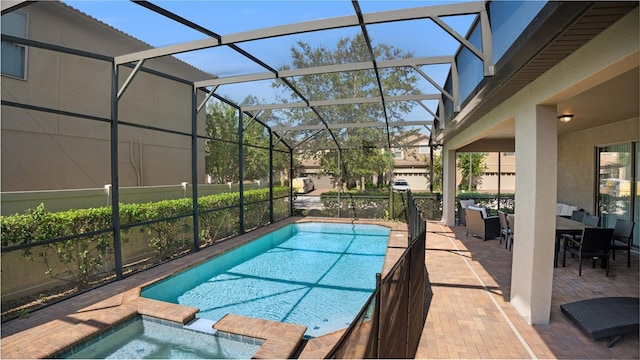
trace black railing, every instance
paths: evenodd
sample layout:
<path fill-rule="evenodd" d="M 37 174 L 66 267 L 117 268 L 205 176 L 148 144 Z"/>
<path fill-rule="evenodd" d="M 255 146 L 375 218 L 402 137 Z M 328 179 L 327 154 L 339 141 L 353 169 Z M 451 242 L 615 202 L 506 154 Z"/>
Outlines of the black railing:
<path fill-rule="evenodd" d="M 407 193 L 405 198 L 407 204 L 406 211 L 409 230 L 409 246 L 387 275 L 382 279 L 378 273 L 376 288 L 356 318 L 331 351 L 327 354 L 326 358 L 413 358 L 416 352 L 426 317 L 424 316 L 425 284 L 426 280 L 425 261 L 426 223 L 416 205 L 411 193 Z"/>
<path fill-rule="evenodd" d="M 335 194 L 309 195 L 298 195 L 294 201 L 294 213 L 306 216 L 334 217 L 345 218 L 376 219 L 383 219 L 407 221 L 407 216 L 406 212 L 408 200 L 407 192 L 392 193 L 392 201 L 389 193 L 371 194 L 363 194 L 343 193 L 339 196 Z M 412 198 L 425 219 L 430 220 L 440 220 L 442 216 L 442 196 L 438 193 L 422 193 L 416 194 L 412 193 Z"/>

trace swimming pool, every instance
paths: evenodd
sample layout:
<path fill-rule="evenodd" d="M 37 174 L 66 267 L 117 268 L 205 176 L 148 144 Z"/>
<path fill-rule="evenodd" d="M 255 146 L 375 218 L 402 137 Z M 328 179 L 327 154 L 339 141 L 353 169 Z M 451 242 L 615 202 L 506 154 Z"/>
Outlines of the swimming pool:
<path fill-rule="evenodd" d="M 191 306 L 199 308 L 198 318 L 218 320 L 228 313 L 308 326 L 306 337 L 315 337 L 345 328 L 349 325 L 375 288 L 375 274 L 382 270 L 390 232 L 389 228 L 377 225 L 314 223 L 299 223 L 286 226 L 193 268 L 142 289 L 141 296 L 148 298 Z"/>
<path fill-rule="evenodd" d="M 259 349 L 263 342 L 262 340 L 221 332 L 205 333 L 183 327 L 182 324 L 174 323 L 145 316 L 139 316 L 111 329 L 95 338 L 75 347 L 71 351 L 60 355 L 61 358 L 82 359 L 239 359 L 244 358 L 249 359 Z"/>

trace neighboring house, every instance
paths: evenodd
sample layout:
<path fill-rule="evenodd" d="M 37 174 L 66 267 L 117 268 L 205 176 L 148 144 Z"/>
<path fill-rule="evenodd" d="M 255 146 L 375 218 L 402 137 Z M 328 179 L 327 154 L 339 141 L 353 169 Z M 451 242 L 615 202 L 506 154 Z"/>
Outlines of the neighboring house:
<path fill-rule="evenodd" d="M 394 161 L 393 175 L 393 179 L 403 179 L 407 181 L 411 190 L 429 190 L 428 182 L 429 174 L 427 165 L 430 160 L 430 156 L 429 137 L 423 134 L 409 136 L 403 140 L 404 147 L 392 148 Z"/>
<path fill-rule="evenodd" d="M 387 173 L 371 179 L 373 184 L 378 184 L 378 182 L 388 183 L 394 179 L 403 179 L 408 181 L 411 190 L 428 190 L 428 169 L 427 165 L 430 157 L 429 137 L 423 134 L 411 135 L 402 141 L 403 147 L 392 148 L 394 163 L 392 178 L 388 179 Z M 301 156 L 297 170 L 298 176 L 307 176 L 312 177 L 316 188 L 333 188 L 334 184 L 333 177 L 321 174 L 320 161 L 320 157 Z"/>
<path fill-rule="evenodd" d="M 110 160 L 111 156 L 110 139 L 111 94 L 110 89 L 112 67 L 110 62 L 14 44 L 2 41 L 2 100 L 86 115 L 92 119 L 8 106 L 2 106 L 1 140 L 2 192 L 12 191 L 99 188 L 111 183 Z M 166 185 L 191 182 L 191 117 L 192 85 L 140 71 L 119 101 L 118 120 L 142 126 L 119 125 L 119 186 Z M 2 33 L 46 43 L 112 57 L 152 47 L 58 1 L 41 1 L 2 16 Z M 193 81 L 212 77 L 172 56 L 145 61 L 145 67 L 182 79 Z M 204 174 L 204 140 L 198 143 L 198 174 Z M 120 87 L 132 69 L 120 65 Z M 206 115 L 202 111 L 198 118 L 199 134 L 204 132 Z"/>
<path fill-rule="evenodd" d="M 493 193 L 498 193 L 498 188 L 501 193 L 515 193 L 515 177 L 516 157 L 514 152 L 488 152 L 485 161 L 486 169 L 480 179 L 477 189 L 478 192 Z"/>

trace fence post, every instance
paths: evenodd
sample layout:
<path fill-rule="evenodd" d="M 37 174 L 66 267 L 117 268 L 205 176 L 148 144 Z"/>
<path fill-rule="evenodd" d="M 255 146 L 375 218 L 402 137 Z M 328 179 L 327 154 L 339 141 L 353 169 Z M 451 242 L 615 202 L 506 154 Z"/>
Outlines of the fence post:
<path fill-rule="evenodd" d="M 377 293 L 375 301 L 375 312 L 374 310 L 375 316 L 374 323 L 375 329 L 371 332 L 374 334 L 375 338 L 374 337 L 375 342 L 374 346 L 375 352 L 373 358 L 379 358 L 379 354 L 380 352 L 379 348 L 380 332 L 380 320 L 381 316 L 380 312 L 381 308 L 380 304 L 381 300 L 381 273 L 376 273 L 376 289 Z"/>
<path fill-rule="evenodd" d="M 111 196 L 112 186 L 111 184 L 107 184 L 103 186 L 106 194 L 107 200 L 107 207 L 111 206 Z"/>
<path fill-rule="evenodd" d="M 413 264 L 412 260 L 413 250 L 413 243 L 414 239 L 410 239 L 409 250 L 405 262 L 407 269 L 407 275 L 405 281 L 407 282 L 405 287 L 406 287 L 407 308 L 406 309 L 406 322 L 405 351 L 404 358 L 409 358 L 409 350 L 410 332 L 411 328 L 410 324 L 411 314 L 411 289 L 411 281 L 412 275 L 411 271 Z"/>
<path fill-rule="evenodd" d="M 181 182 L 181 186 L 183 194 L 183 198 L 186 198 L 187 196 L 188 182 Z"/>

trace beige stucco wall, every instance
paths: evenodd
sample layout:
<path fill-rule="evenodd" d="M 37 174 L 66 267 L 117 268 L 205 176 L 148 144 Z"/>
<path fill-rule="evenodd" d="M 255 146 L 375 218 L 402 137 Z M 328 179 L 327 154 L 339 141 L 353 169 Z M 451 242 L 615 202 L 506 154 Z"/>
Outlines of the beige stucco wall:
<path fill-rule="evenodd" d="M 110 162 L 110 123 L 2 106 L 2 191 L 65 189 L 102 187 L 111 183 Z M 111 64 L 107 62 L 30 47 L 28 51 L 27 81 L 2 76 L 2 99 L 110 119 L 111 109 Z M 119 130 L 119 180 L 121 186 L 156 185 L 169 185 L 191 180 L 191 137 L 120 125 Z M 56 2 L 41 2 L 23 8 L 29 15 L 29 39 L 112 56 L 150 48 L 145 44 Z M 191 133 L 191 118 L 192 86 L 141 72 L 136 77 L 119 102 L 119 121 L 127 122 L 187 133 Z M 162 58 L 148 61 L 145 66 L 191 81 L 206 79 L 206 74 L 174 58 Z M 204 183 L 204 140 L 198 141 L 198 173 Z M 198 116 L 198 133 L 204 133 L 205 112 Z M 131 70 L 121 65 L 119 77 L 121 85 Z"/>
<path fill-rule="evenodd" d="M 640 135 L 640 118 L 635 118 L 565 135 L 558 137 L 558 201 L 563 203 L 572 204 L 580 207 L 591 213 L 596 213 L 594 206 L 596 199 L 596 182 L 597 176 L 595 167 L 596 157 L 596 147 L 626 142 L 637 141 Z"/>

